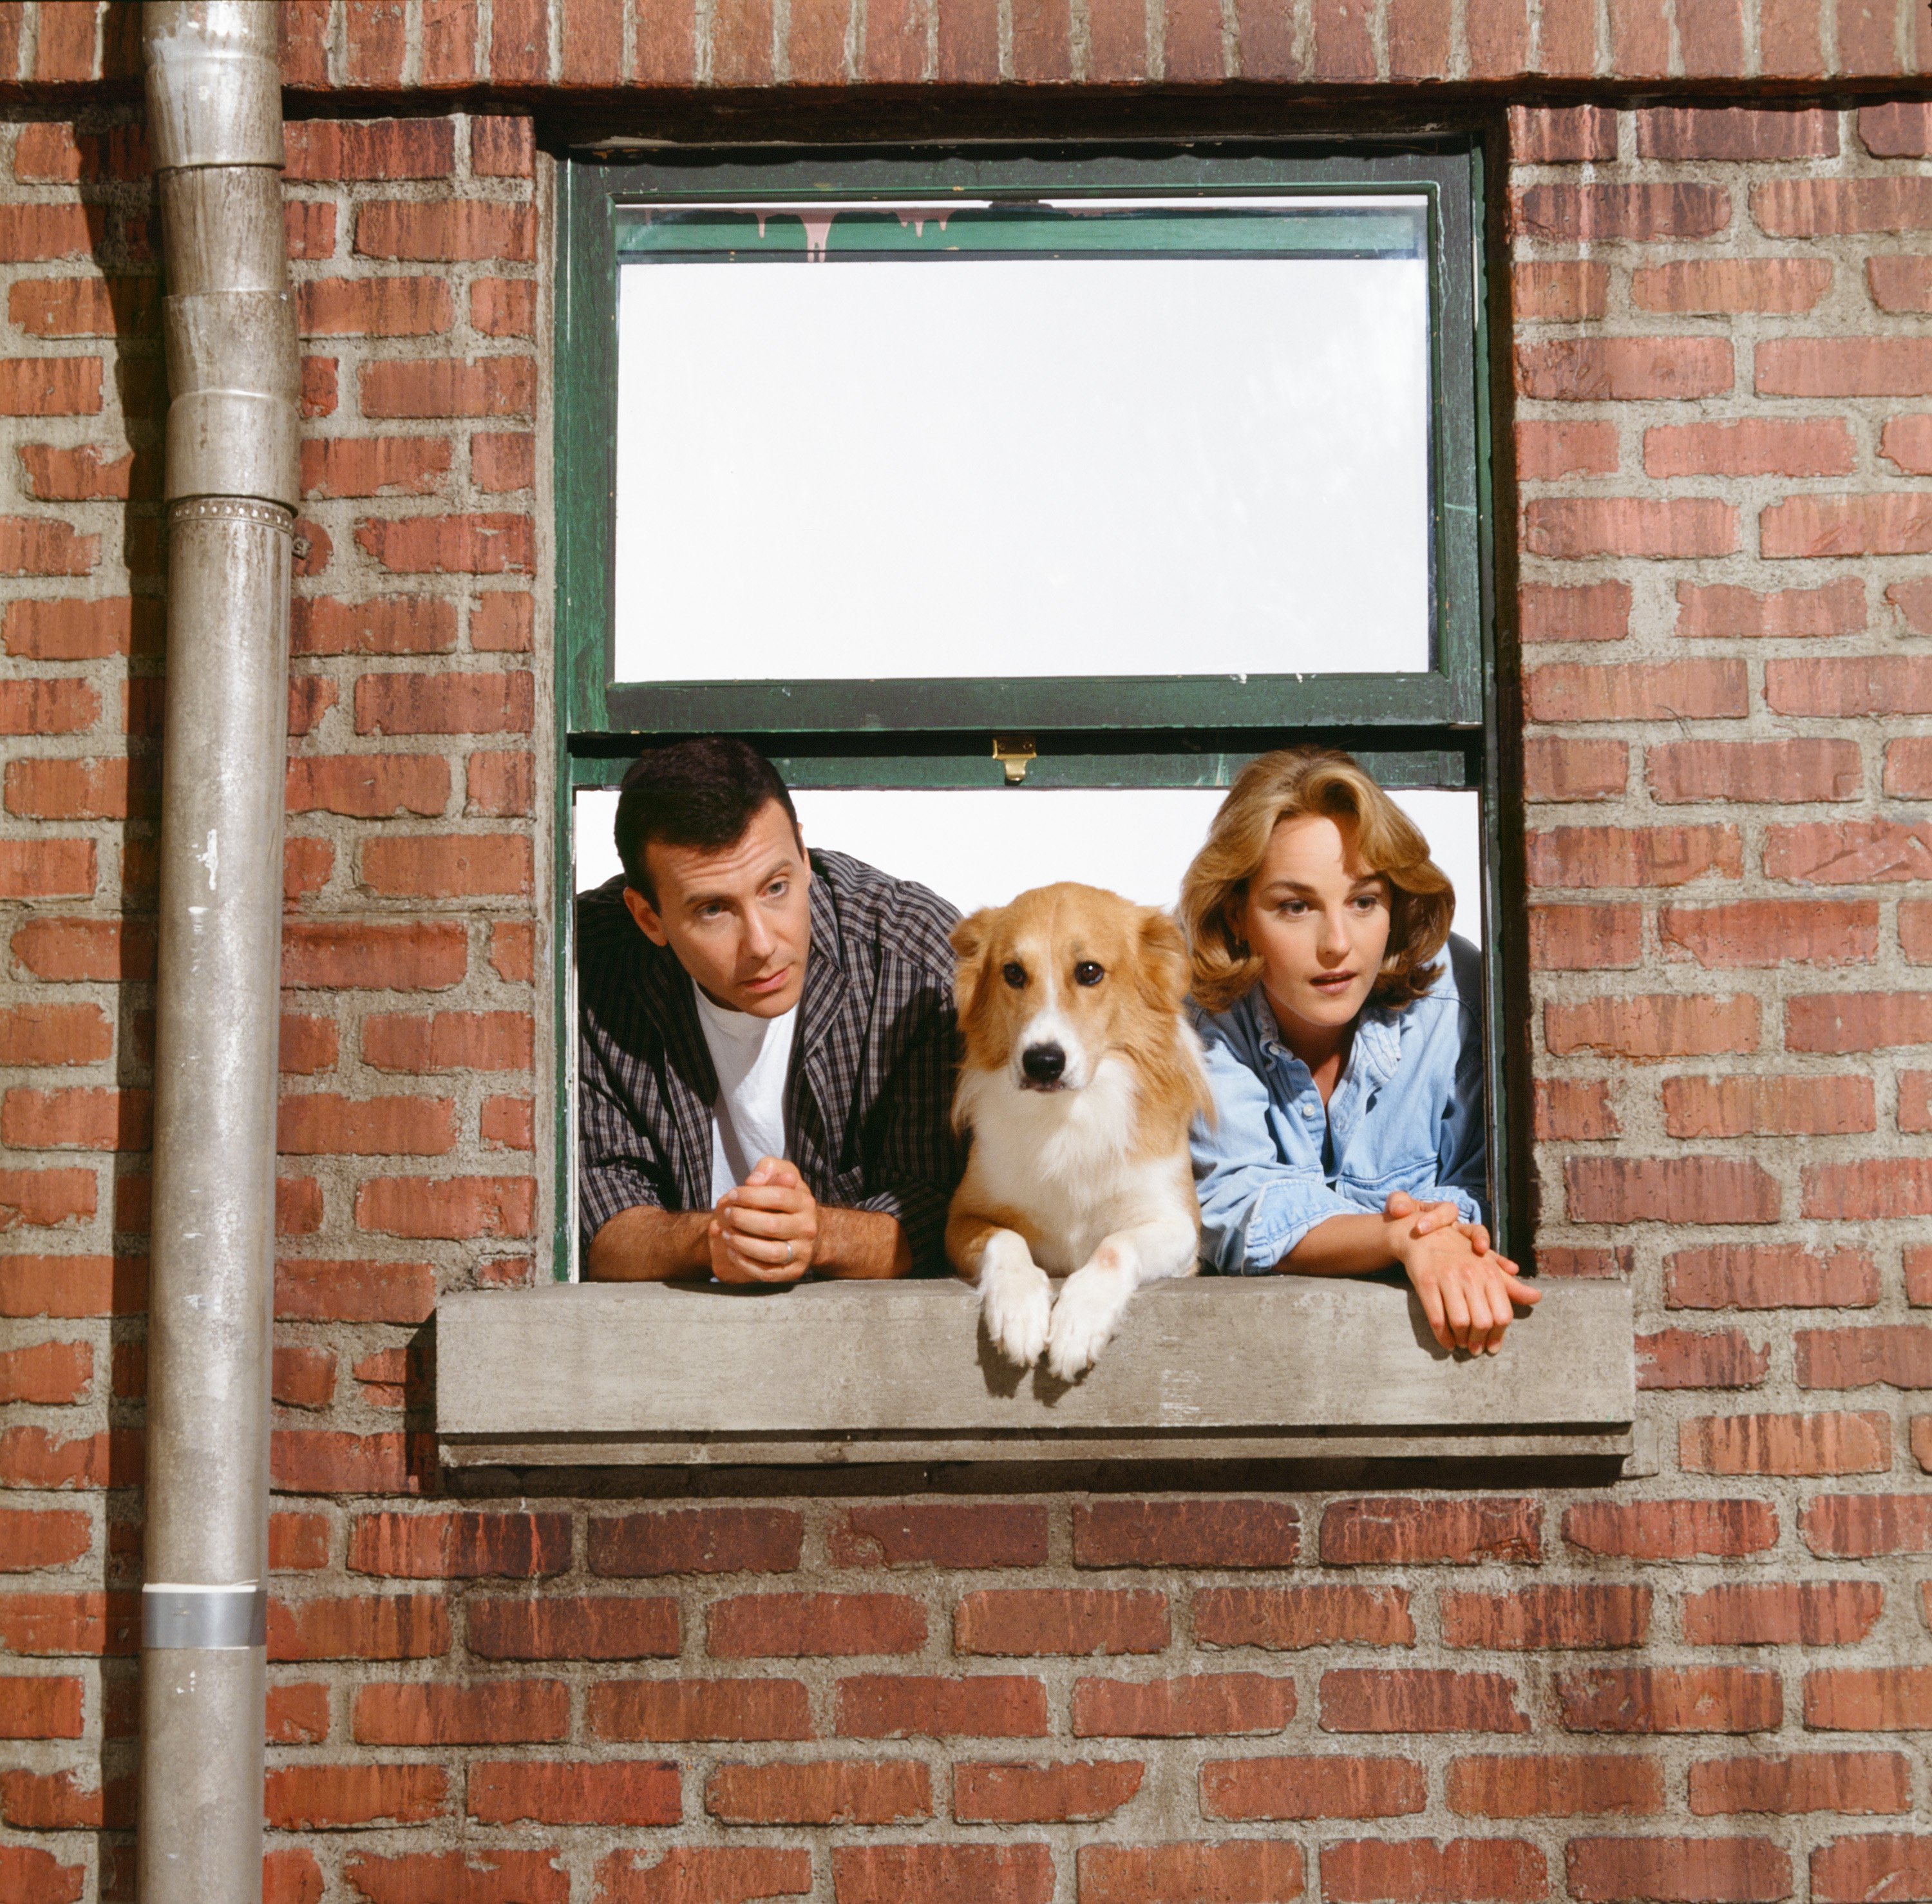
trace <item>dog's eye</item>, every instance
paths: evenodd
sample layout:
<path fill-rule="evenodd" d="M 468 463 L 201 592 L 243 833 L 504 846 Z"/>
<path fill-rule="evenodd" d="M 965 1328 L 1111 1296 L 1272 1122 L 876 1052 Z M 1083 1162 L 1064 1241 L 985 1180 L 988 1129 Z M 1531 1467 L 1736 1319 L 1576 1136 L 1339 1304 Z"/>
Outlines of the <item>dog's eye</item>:
<path fill-rule="evenodd" d="M 1014 989 L 1022 989 L 1028 981 L 1024 967 L 1017 962 L 1009 962 L 1003 967 L 1003 976 L 1008 986 Z"/>
<path fill-rule="evenodd" d="M 1090 987 L 1100 983 L 1104 975 L 1103 968 L 1096 962 L 1088 960 L 1078 963 L 1075 968 L 1074 975 L 1076 984 L 1082 987 Z"/>

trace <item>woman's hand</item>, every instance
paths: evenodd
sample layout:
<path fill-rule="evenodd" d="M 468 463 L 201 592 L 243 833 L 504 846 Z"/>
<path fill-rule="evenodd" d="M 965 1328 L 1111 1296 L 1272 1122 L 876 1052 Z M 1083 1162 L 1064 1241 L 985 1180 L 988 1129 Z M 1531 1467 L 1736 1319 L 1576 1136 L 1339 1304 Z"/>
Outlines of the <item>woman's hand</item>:
<path fill-rule="evenodd" d="M 1475 1353 L 1498 1352 L 1514 1316 L 1513 1303 L 1532 1306 L 1540 1299 L 1541 1291 L 1519 1276 L 1516 1264 L 1494 1252 L 1484 1227 L 1462 1221 L 1452 1203 L 1420 1204 L 1405 1193 L 1396 1192 L 1387 1200 L 1384 1220 L 1389 1227 L 1390 1251 L 1411 1278 L 1438 1345 Z"/>

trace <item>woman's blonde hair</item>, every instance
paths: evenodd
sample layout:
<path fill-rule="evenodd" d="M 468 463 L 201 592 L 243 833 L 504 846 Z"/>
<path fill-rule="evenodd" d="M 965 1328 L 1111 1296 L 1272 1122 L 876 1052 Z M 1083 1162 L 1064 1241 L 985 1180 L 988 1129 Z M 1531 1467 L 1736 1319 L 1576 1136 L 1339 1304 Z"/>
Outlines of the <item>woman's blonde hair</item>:
<path fill-rule="evenodd" d="M 1391 926 L 1387 950 L 1370 1002 L 1397 1010 L 1426 993 L 1438 974 L 1432 962 L 1446 943 L 1454 905 L 1452 883 L 1430 857 L 1426 839 L 1381 788 L 1348 754 L 1330 749 L 1301 748 L 1272 752 L 1253 761 L 1238 776 L 1184 879 L 1178 911 L 1189 941 L 1193 996 L 1209 1011 L 1226 1011 L 1262 978 L 1264 962 L 1249 947 L 1238 921 L 1246 903 L 1249 882 L 1259 869 L 1275 828 L 1283 820 L 1312 813 L 1354 821 L 1360 855 L 1391 887 Z"/>

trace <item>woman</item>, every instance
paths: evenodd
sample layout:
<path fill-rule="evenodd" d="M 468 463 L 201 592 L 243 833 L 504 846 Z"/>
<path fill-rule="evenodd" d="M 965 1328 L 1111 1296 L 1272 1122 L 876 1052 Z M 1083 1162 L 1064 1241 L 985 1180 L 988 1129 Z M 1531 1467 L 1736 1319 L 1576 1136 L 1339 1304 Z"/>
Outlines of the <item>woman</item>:
<path fill-rule="evenodd" d="M 1208 1260 L 1223 1274 L 1363 1275 L 1400 1265 L 1410 1278 L 1439 1345 L 1478 1353 L 1499 1349 L 1516 1303 L 1534 1304 L 1540 1293 L 1490 1248 L 1484 1222 L 1486 1154 L 1478 953 L 1449 935 L 1454 891 L 1415 827 L 1348 755 L 1302 748 L 1268 754 L 1237 779 L 1184 879 L 1180 908 L 1191 947 L 1195 1020 L 1204 1041 L 1217 1116 L 1212 1129 L 1197 1128 L 1193 1152 Z"/>

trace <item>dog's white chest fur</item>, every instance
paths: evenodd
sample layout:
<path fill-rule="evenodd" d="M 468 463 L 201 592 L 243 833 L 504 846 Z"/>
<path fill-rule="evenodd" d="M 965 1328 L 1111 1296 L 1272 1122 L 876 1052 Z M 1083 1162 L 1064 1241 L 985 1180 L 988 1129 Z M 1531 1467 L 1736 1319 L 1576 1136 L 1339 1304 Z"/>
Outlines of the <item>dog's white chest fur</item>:
<path fill-rule="evenodd" d="M 1136 1081 L 1130 1065 L 1112 1056 L 1101 1061 L 1090 1083 L 1078 1091 L 1048 1092 L 1016 1087 L 1008 1072 L 968 1071 L 961 1080 L 958 1110 L 974 1135 L 968 1176 L 989 1203 L 1010 1210 L 1034 1232 L 1033 1257 L 1048 1274 L 1067 1276 L 1087 1263 L 1109 1234 L 1146 1224 L 1178 1222 L 1192 1234 L 1191 1179 L 1184 1157 L 1130 1157 L 1136 1122 Z"/>

